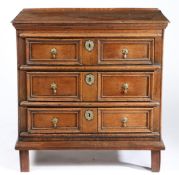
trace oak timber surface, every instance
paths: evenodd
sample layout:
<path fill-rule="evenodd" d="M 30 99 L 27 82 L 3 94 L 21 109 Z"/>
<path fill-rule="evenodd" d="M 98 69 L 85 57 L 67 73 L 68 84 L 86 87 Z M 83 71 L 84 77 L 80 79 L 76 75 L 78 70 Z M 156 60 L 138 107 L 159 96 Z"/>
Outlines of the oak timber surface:
<path fill-rule="evenodd" d="M 112 8 L 104 9 L 106 8 L 97 9 L 99 8 L 94 9 L 86 8 L 75 9 L 71 8 L 53 9 L 44 8 L 42 9 L 25 9 L 15 18 L 13 22 L 14 24 L 19 23 L 45 23 L 43 24 L 50 23 L 103 23 L 134 23 L 138 22 L 149 23 L 159 23 L 157 22 L 167 23 L 168 21 L 165 17 L 161 12 L 160 10 L 153 8 L 149 9 L 135 8 L 128 8 L 124 9 L 116 8 Z"/>

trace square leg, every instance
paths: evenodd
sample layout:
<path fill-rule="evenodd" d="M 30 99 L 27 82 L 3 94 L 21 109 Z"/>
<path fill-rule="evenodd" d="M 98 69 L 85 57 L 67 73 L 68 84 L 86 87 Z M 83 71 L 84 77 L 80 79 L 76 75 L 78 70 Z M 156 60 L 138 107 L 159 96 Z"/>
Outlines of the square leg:
<path fill-rule="evenodd" d="M 20 165 L 20 168 L 21 172 L 29 172 L 29 151 L 27 150 L 19 150 Z"/>
<path fill-rule="evenodd" d="M 160 158 L 161 154 L 160 156 L 161 152 L 160 150 L 154 151 L 152 149 L 151 154 L 151 166 L 152 172 L 159 172 L 160 170 Z"/>

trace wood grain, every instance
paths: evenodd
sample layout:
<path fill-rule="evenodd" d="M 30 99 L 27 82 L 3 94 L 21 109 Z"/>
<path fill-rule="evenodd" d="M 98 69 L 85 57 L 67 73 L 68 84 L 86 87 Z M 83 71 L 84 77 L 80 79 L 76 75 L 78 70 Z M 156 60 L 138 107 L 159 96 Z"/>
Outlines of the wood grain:
<path fill-rule="evenodd" d="M 70 73 L 72 72 L 67 73 L 49 72 L 28 72 L 27 75 L 27 96 L 28 100 L 33 101 L 80 101 L 81 97 L 81 74 L 79 73 Z M 54 93 L 52 87 L 51 89 L 51 84 L 53 84 L 53 83 L 57 86 L 56 89 L 56 93 Z"/>
<path fill-rule="evenodd" d="M 33 64 L 50 65 L 65 65 L 71 64 L 73 65 L 80 64 L 81 60 L 80 50 L 80 46 L 81 40 L 73 39 L 75 40 L 69 39 L 51 39 L 33 38 L 27 38 L 26 41 L 26 52 L 27 64 Z M 55 48 L 57 52 L 56 57 L 54 58 L 52 57 L 51 50 L 51 49 Z"/>
<path fill-rule="evenodd" d="M 162 14 L 160 10 L 156 9 L 128 8 L 124 9 L 120 8 L 97 8 L 93 9 L 87 8 L 68 8 L 62 9 L 24 9 L 12 22 L 14 26 L 18 29 L 29 28 L 34 28 L 38 27 L 44 29 L 61 27 L 65 28 L 89 28 L 89 23 L 91 28 L 100 28 L 104 29 L 119 28 L 124 28 L 122 29 L 131 28 L 136 29 L 136 28 L 140 29 L 140 28 L 144 29 L 149 28 L 147 29 L 155 28 L 155 29 L 159 28 L 163 28 L 167 26 L 168 22 L 167 18 Z"/>
<path fill-rule="evenodd" d="M 151 152 L 151 166 L 152 172 L 159 172 L 160 170 L 160 157 L 161 151 L 153 150 Z"/>
<path fill-rule="evenodd" d="M 103 39 L 99 40 L 100 54 L 98 60 L 99 58 L 99 63 L 104 64 L 152 64 L 153 62 L 154 57 L 153 53 L 154 47 L 154 41 L 151 37 L 150 39 L 139 37 L 137 38 L 130 38 L 110 39 Z M 123 49 L 127 49 L 128 51 L 128 53 L 125 59 L 122 51 Z"/>
<path fill-rule="evenodd" d="M 100 92 L 98 95 L 98 99 L 101 101 L 148 101 L 152 100 L 152 94 L 153 90 L 152 86 L 153 82 L 153 73 L 151 72 L 120 72 L 116 73 L 112 72 L 98 73 L 98 92 Z M 124 93 L 123 87 L 124 83 L 128 85 L 128 89 L 126 93 Z"/>
<path fill-rule="evenodd" d="M 29 172 L 29 151 L 27 150 L 21 150 L 19 151 L 20 161 L 20 166 L 21 172 Z"/>
<path fill-rule="evenodd" d="M 122 132 L 127 133 L 138 133 L 142 132 L 144 133 L 148 132 L 152 132 L 153 128 L 153 109 L 147 108 L 114 108 L 99 108 L 98 113 L 98 128 L 99 132 L 122 133 Z M 125 124 L 124 126 L 122 121 L 125 117 L 127 120 Z"/>
<path fill-rule="evenodd" d="M 81 109 L 77 108 L 76 109 L 70 108 L 69 109 L 63 108 L 57 109 L 59 108 L 28 108 L 27 112 L 28 124 L 28 131 L 30 134 L 32 133 L 36 134 L 41 133 L 47 134 L 54 133 L 69 133 L 80 132 L 82 126 L 81 125 L 82 112 Z M 52 121 L 55 117 L 58 120 L 55 128 L 52 122 Z"/>
<path fill-rule="evenodd" d="M 69 149 L 85 149 L 96 150 L 100 149 L 107 150 L 157 150 L 162 150 L 165 148 L 162 141 L 144 141 L 146 142 L 141 141 L 135 142 L 137 141 L 112 141 L 114 142 L 108 141 L 90 141 L 92 142 L 86 141 L 71 141 L 45 142 L 24 142 L 20 141 L 16 143 L 16 149 L 19 150 L 29 149 L 32 150 L 44 150 L 42 149 L 49 150 Z"/>

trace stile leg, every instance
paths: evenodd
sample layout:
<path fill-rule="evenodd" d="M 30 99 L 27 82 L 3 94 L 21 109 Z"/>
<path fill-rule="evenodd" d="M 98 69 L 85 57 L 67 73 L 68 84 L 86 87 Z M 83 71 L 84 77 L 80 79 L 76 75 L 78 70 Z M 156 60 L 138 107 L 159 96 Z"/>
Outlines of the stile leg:
<path fill-rule="evenodd" d="M 151 166 L 152 172 L 159 172 L 160 170 L 160 157 L 161 151 L 160 150 L 156 151 L 153 151 L 152 149 L 151 154 Z"/>
<path fill-rule="evenodd" d="M 21 172 L 29 172 L 29 151 L 27 150 L 19 150 L 20 164 L 20 168 Z"/>

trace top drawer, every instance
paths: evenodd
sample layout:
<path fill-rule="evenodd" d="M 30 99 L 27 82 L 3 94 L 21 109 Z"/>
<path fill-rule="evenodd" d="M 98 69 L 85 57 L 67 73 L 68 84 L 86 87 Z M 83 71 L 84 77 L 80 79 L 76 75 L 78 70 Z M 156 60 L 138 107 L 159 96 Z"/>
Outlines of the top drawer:
<path fill-rule="evenodd" d="M 122 39 L 104 39 L 99 41 L 100 49 L 100 54 L 99 52 L 100 58 L 99 56 L 98 62 L 101 64 L 153 64 L 154 60 L 154 39 L 146 38 L 126 38 Z"/>
<path fill-rule="evenodd" d="M 89 38 L 79 39 L 81 38 L 68 39 L 36 38 L 26 38 L 26 58 L 27 64 L 52 65 L 100 65 L 132 64 L 154 64 L 154 38 L 146 38 L 142 37 L 134 38 L 135 37 L 127 38 L 103 38 Z"/>
<path fill-rule="evenodd" d="M 80 64 L 80 40 L 76 39 L 43 39 L 33 38 L 29 38 L 27 39 L 26 40 L 26 54 L 27 64 Z"/>

